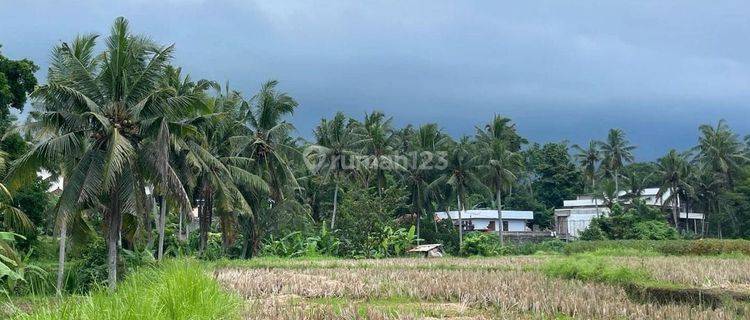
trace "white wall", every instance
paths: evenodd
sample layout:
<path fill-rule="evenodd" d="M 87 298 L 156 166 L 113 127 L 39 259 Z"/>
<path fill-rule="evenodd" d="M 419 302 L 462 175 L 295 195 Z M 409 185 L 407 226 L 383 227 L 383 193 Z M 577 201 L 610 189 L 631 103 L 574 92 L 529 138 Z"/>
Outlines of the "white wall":
<path fill-rule="evenodd" d="M 504 221 L 508 223 L 508 231 L 526 231 L 526 220 L 510 219 L 504 219 Z M 474 226 L 475 230 L 486 230 L 488 227 L 491 221 L 495 221 L 495 219 L 471 219 Z M 498 231 L 499 225 L 498 223 L 495 223 L 494 231 Z"/>
<path fill-rule="evenodd" d="M 574 237 L 578 237 L 580 233 L 587 229 L 591 222 L 594 217 L 601 216 L 601 214 L 582 214 L 571 214 L 568 218 L 568 232 L 570 236 Z"/>

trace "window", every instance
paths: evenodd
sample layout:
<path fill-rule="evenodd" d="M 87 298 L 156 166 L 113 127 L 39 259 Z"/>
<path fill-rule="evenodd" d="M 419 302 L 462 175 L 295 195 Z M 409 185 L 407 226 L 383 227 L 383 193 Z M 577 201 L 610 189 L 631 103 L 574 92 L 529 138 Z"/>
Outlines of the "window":
<path fill-rule="evenodd" d="M 509 229 L 509 221 L 505 220 L 503 222 L 503 231 L 508 231 Z"/>

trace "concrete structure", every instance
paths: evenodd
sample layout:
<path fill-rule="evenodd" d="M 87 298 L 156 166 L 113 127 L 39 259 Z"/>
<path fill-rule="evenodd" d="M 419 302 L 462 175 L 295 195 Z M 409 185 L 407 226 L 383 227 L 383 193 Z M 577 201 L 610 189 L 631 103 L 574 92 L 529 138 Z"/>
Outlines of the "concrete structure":
<path fill-rule="evenodd" d="M 497 210 L 489 209 L 473 209 L 461 212 L 461 217 L 464 222 L 464 230 L 469 231 L 498 231 L 499 223 L 496 222 L 498 214 Z M 531 231 L 528 225 L 533 218 L 533 211 L 528 211 L 502 210 L 503 226 L 503 231 L 518 232 Z M 459 211 L 449 211 L 448 213 L 444 212 L 436 212 L 434 216 L 438 219 L 445 219 L 450 218 L 457 227 L 459 220 Z"/>
<path fill-rule="evenodd" d="M 580 233 L 589 226 L 593 218 L 601 216 L 609 216 L 610 211 L 604 204 L 603 199 L 596 199 L 589 195 L 582 195 L 573 200 L 565 200 L 563 204 L 563 208 L 555 209 L 554 218 L 556 235 L 560 238 L 569 240 L 578 238 Z M 659 196 L 658 193 L 659 188 L 645 188 L 639 197 L 645 204 L 656 207 L 665 208 L 671 211 L 671 205 L 664 206 L 663 200 L 670 198 L 670 192 L 666 191 L 663 195 Z M 687 213 L 683 211 L 679 213 L 680 223 L 692 229 L 696 228 L 704 218 L 703 214 L 699 213 Z M 624 199 L 627 192 L 619 191 L 618 198 L 620 203 L 627 204 L 631 203 L 630 199 Z"/>

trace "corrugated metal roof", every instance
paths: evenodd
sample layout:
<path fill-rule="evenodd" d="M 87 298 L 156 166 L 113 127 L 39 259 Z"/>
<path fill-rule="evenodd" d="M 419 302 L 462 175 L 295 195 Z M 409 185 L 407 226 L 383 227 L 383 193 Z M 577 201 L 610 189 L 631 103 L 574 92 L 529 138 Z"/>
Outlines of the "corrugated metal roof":
<path fill-rule="evenodd" d="M 497 219 L 497 210 L 487 209 L 473 209 L 464 211 L 461 215 L 462 219 Z M 512 219 L 523 220 L 533 220 L 533 211 L 502 210 L 502 215 L 503 219 L 514 220 Z M 436 212 L 435 214 L 438 218 L 443 219 L 449 218 L 446 212 Z M 459 211 L 451 211 L 449 212 L 451 219 L 458 219 L 459 215 Z"/>

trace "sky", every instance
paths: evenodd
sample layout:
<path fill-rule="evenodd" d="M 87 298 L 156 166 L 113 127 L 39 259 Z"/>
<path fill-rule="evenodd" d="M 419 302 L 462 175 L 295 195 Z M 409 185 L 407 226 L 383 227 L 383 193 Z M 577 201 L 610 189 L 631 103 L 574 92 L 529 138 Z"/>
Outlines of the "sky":
<path fill-rule="evenodd" d="M 742 1 L 435 1 L 252 1 L 190 0 L 68 1 L 0 0 L 0 42 L 3 54 L 14 59 L 30 58 L 42 67 L 37 76 L 44 83 L 51 48 L 62 41 L 71 41 L 77 34 L 96 33 L 106 36 L 115 17 L 126 16 L 134 32 L 148 35 L 158 43 L 176 45 L 174 62 L 194 77 L 216 80 L 242 92 L 249 98 L 265 80 L 279 79 L 281 88 L 301 104 L 291 120 L 301 136 L 308 137 L 319 120 L 340 110 L 357 119 L 376 109 L 394 117 L 396 125 L 436 122 L 452 136 L 471 135 L 496 114 L 512 118 L 521 134 L 534 142 L 566 141 L 585 145 L 591 139 L 604 139 L 609 128 L 622 128 L 637 147 L 637 160 L 654 160 L 672 148 L 684 150 L 696 144 L 699 126 L 725 120 L 740 135 L 750 134 L 750 1 Z"/>

